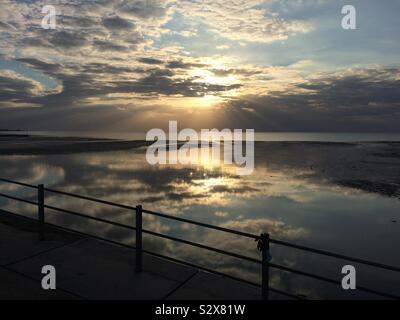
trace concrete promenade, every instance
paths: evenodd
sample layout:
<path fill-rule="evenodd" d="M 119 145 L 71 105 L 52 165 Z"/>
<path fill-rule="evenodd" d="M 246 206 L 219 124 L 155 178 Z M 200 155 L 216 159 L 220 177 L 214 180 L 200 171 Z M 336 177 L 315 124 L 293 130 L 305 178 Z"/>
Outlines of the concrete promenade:
<path fill-rule="evenodd" d="M 143 259 L 143 272 L 135 273 L 135 250 L 46 225 L 46 238 L 43 242 L 38 240 L 37 227 L 35 221 L 17 216 L 0 210 L 0 299 L 85 299 L 95 300 L 104 299 L 141 300 L 167 300 L 202 299 L 212 300 L 225 299 L 239 300 L 254 299 L 260 299 L 260 289 L 231 279 L 200 271 L 193 268 L 144 254 Z M 56 269 L 57 290 L 44 290 L 41 286 L 42 275 L 41 270 L 44 265 L 53 265 Z"/>

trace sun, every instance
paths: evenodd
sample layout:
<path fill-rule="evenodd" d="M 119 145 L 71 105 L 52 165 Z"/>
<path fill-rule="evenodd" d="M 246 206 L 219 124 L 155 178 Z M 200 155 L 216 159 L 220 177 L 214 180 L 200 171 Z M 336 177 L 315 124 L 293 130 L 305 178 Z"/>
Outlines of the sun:
<path fill-rule="evenodd" d="M 167 99 L 174 103 L 174 106 L 197 109 L 206 108 L 206 109 L 215 107 L 222 104 L 227 101 L 227 100 L 240 94 L 241 89 L 234 87 L 229 87 L 235 85 L 241 82 L 237 75 L 230 74 L 229 69 L 226 65 L 221 62 L 214 62 L 212 64 L 212 69 L 207 69 L 200 67 L 191 69 L 187 74 L 191 80 L 191 82 L 199 84 L 205 90 L 201 90 L 191 97 L 170 97 Z"/>
<path fill-rule="evenodd" d="M 214 95 L 208 94 L 210 95 L 204 95 L 201 100 L 201 103 L 205 106 L 211 106 L 215 105 L 224 101 L 225 100 L 221 97 Z"/>
<path fill-rule="evenodd" d="M 205 84 L 218 85 L 229 85 L 234 83 L 238 80 L 231 76 L 222 76 L 224 77 L 217 76 L 212 72 L 208 70 L 197 68 L 199 69 L 195 69 L 191 72 L 191 76 L 196 79 L 192 82 L 205 83 Z"/>

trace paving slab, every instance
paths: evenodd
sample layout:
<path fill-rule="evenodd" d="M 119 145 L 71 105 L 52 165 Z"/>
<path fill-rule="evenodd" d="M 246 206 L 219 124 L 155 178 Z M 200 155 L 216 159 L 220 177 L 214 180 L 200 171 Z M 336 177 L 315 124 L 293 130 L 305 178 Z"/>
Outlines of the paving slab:
<path fill-rule="evenodd" d="M 184 284 L 181 287 L 168 297 L 169 300 L 259 300 L 261 292 L 259 288 L 228 278 L 204 272 L 198 272 L 197 274 Z"/>
<path fill-rule="evenodd" d="M 46 226 L 45 241 L 38 241 L 36 221 L 0 211 L 0 299 L 74 299 L 79 298 L 97 300 L 158 300 L 163 299 L 178 300 L 197 299 L 218 300 L 222 299 L 243 300 L 260 298 L 260 289 L 229 278 L 208 273 L 164 259 L 147 254 L 143 254 L 143 272 L 135 273 L 135 250 L 130 248 L 85 236 L 50 226 Z M 41 288 L 42 275 L 41 270 L 44 265 L 53 265 L 56 269 L 56 277 L 57 291 L 46 291 Z"/>
<path fill-rule="evenodd" d="M 43 265 L 51 265 L 56 268 L 57 280 L 57 286 L 71 292 L 75 293 L 88 299 L 117 299 L 121 300 L 132 299 L 162 299 L 188 278 L 197 271 L 191 268 L 179 265 L 157 258 L 145 255 L 143 259 L 145 269 L 140 273 L 135 273 L 135 255 L 134 250 L 111 244 L 99 240 L 85 239 L 66 246 L 40 254 L 32 258 L 9 266 L 11 269 L 36 279 L 42 279 L 40 271 Z"/>
<path fill-rule="evenodd" d="M 52 228 L 46 227 L 46 241 L 38 241 L 37 224 L 27 218 L 15 216 L 9 213 L 0 210 L 0 266 L 4 266 L 43 252 L 68 244 L 83 238 L 83 237 L 72 233 L 55 230 Z"/>
<path fill-rule="evenodd" d="M 43 290 L 40 282 L 24 277 L 17 273 L 8 270 L 0 266 L 0 300 L 74 300 L 79 298 L 69 293 L 59 290 Z"/>

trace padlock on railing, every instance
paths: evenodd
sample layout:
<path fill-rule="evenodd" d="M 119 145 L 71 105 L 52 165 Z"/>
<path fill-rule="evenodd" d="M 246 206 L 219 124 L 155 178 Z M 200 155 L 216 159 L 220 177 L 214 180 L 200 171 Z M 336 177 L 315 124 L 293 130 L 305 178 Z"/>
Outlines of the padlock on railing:
<path fill-rule="evenodd" d="M 269 234 L 267 233 L 262 233 L 258 239 L 255 240 L 259 242 L 257 244 L 257 248 L 262 254 L 262 299 L 264 300 L 268 300 L 269 298 L 269 263 L 272 259 L 272 257 L 270 253 L 270 244 L 269 246 L 270 241 Z"/>

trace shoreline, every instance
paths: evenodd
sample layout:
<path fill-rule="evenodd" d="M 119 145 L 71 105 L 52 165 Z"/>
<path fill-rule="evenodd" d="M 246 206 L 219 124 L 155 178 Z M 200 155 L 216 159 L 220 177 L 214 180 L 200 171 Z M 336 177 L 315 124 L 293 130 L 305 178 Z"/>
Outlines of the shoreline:
<path fill-rule="evenodd" d="M 127 141 L 112 139 L 81 138 L 79 137 L 61 137 L 22 135 L 16 135 L 8 136 L 0 135 L 0 155 L 38 155 L 61 154 L 68 154 L 86 152 L 96 152 L 119 151 L 141 147 L 147 145 L 142 141 Z"/>
<path fill-rule="evenodd" d="M 255 141 L 255 164 L 269 169 L 285 172 L 286 176 L 300 177 L 311 183 L 326 183 L 377 194 L 383 195 L 387 197 L 400 199 L 400 142 L 325 142 L 307 141 L 303 142 L 297 141 L 269 141 L 263 142 Z M 0 156 L 24 156 L 69 155 L 87 153 L 101 153 L 134 150 L 151 145 L 153 141 L 126 141 L 122 140 L 68 137 L 31 136 L 5 137 L 0 135 Z"/>

